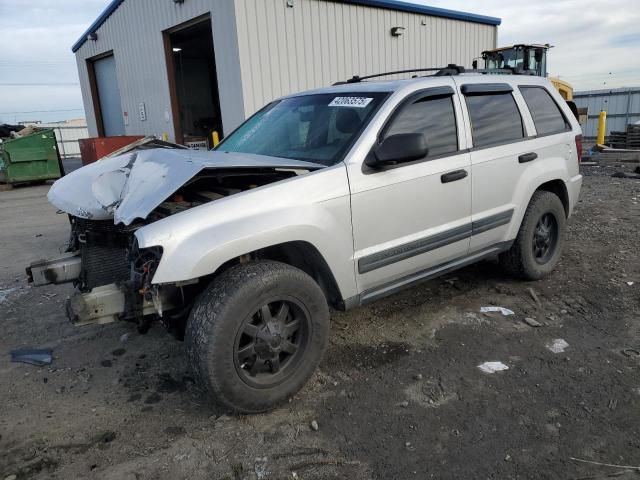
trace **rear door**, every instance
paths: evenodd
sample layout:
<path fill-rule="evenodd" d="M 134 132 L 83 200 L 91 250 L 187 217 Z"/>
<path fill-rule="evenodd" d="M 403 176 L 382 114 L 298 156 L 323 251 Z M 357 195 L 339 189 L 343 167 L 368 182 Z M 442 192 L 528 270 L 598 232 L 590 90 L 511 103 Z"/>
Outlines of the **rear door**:
<path fill-rule="evenodd" d="M 470 156 L 463 148 L 464 142 L 460 104 L 454 93 L 453 82 L 448 79 L 443 81 L 447 86 L 429 88 L 413 93 L 401 101 L 377 134 L 378 142 L 391 135 L 403 133 L 423 132 L 430 147 L 428 155 L 416 161 L 388 166 L 374 170 L 364 165 L 365 155 L 350 160 L 347 166 L 352 196 L 352 215 L 357 282 L 365 301 L 411 282 L 416 275 L 465 255 L 469 248 L 471 200 Z"/>
<path fill-rule="evenodd" d="M 470 244 L 470 252 L 501 245 L 505 238 L 516 209 L 516 190 L 518 181 L 524 170 L 523 164 L 530 156 L 532 145 L 524 140 L 530 127 L 521 114 L 522 100 L 514 95 L 513 87 L 508 83 L 490 83 L 485 80 L 458 78 L 457 82 L 462 96 L 465 114 L 468 118 L 467 127 L 471 139 L 472 201 L 472 236 Z"/>
<path fill-rule="evenodd" d="M 535 161 L 530 162 L 528 166 L 538 163 L 547 164 L 547 170 L 567 166 L 570 172 L 573 166 L 577 167 L 576 162 L 571 162 L 571 156 L 575 143 L 575 137 L 570 122 L 564 114 L 548 88 L 542 85 L 521 85 L 517 88 L 524 100 L 533 122 L 535 129 L 532 133 L 530 142 L 531 146 L 530 150 L 536 154 Z M 574 169 L 573 174 L 579 174 Z M 558 175 L 562 178 L 564 172 Z M 564 101 L 560 96 L 559 101 Z"/>

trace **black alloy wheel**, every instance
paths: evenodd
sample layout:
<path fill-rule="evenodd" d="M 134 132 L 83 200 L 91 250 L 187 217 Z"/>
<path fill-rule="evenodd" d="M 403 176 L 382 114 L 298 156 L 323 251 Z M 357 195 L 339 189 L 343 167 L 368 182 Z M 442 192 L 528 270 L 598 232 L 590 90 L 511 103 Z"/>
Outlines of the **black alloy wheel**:
<path fill-rule="evenodd" d="M 535 260 L 540 264 L 546 264 L 553 255 L 557 244 L 559 231 L 558 226 L 558 222 L 552 213 L 548 212 L 541 216 L 536 225 L 534 232 L 532 246 Z"/>
<path fill-rule="evenodd" d="M 310 328 L 310 316 L 304 307 L 293 298 L 271 300 L 243 321 L 239 329 L 234 348 L 234 355 L 235 365 L 238 373 L 248 385 L 258 388 L 271 388 L 286 380 L 295 370 L 304 356 L 304 352 L 307 346 Z"/>

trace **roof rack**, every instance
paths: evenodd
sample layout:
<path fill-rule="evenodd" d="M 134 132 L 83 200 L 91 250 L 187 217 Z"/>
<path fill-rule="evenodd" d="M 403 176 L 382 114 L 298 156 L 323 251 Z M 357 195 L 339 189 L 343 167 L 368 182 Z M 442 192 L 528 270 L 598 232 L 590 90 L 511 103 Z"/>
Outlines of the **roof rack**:
<path fill-rule="evenodd" d="M 425 68 L 421 68 L 386 72 L 361 76 L 355 75 L 351 78 L 345 81 L 336 82 L 332 85 L 340 85 L 344 84 L 357 83 L 370 79 L 385 76 L 409 73 L 428 72 L 435 72 L 432 76 L 440 76 L 457 75 L 465 73 L 496 74 L 529 75 L 535 75 L 535 72 L 530 70 L 523 70 L 514 68 L 496 69 L 476 69 L 468 70 L 464 67 L 453 64 L 450 64 L 445 67 Z M 418 77 L 415 74 L 413 78 Z"/>

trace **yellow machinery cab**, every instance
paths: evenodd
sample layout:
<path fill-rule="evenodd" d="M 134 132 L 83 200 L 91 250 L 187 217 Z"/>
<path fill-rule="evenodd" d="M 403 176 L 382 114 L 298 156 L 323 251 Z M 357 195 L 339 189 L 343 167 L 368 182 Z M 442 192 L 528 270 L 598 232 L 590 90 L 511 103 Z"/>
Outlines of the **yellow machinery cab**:
<path fill-rule="evenodd" d="M 508 46 L 482 52 L 482 57 L 485 63 L 485 69 L 508 69 L 514 71 L 532 74 L 543 77 L 547 77 L 547 52 L 551 45 L 547 44 L 519 44 Z M 573 101 L 573 87 L 567 82 L 558 78 L 551 78 L 549 79 L 565 100 L 569 101 Z"/>

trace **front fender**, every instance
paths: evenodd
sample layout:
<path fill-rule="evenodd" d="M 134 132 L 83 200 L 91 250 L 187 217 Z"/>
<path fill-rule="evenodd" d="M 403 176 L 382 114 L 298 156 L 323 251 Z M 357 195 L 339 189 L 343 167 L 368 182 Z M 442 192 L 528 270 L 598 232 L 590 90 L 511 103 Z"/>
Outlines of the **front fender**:
<path fill-rule="evenodd" d="M 353 245 L 348 184 L 344 164 L 336 166 L 219 200 L 164 219 L 139 229 L 135 234 L 140 247 L 162 246 L 163 250 L 162 258 L 153 279 L 154 284 L 171 283 L 195 279 L 214 273 L 224 263 L 245 254 L 267 247 L 293 241 L 304 241 L 314 246 L 324 258 L 335 278 L 343 298 L 356 295 L 356 289 L 353 262 Z"/>

